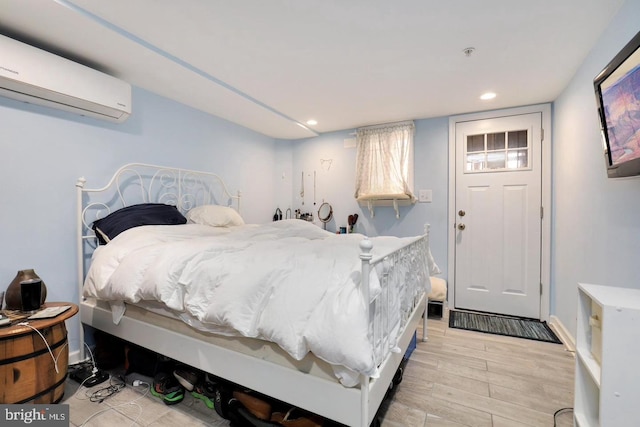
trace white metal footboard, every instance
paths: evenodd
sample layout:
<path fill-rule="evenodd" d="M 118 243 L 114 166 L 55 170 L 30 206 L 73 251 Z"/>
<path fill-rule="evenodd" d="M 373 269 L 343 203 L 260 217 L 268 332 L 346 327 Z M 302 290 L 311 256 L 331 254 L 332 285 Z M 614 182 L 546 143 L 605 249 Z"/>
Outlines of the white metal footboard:
<path fill-rule="evenodd" d="M 406 329 L 411 318 L 416 316 L 416 309 L 421 310 L 424 319 L 423 340 L 426 340 L 426 304 L 423 311 L 419 306 L 420 302 L 424 303 L 426 294 L 430 288 L 428 259 L 429 243 L 429 224 L 425 228 L 425 235 L 391 253 L 374 259 L 371 253 L 373 245 L 367 238 L 360 242 L 362 266 L 362 290 L 364 301 L 370 301 L 370 272 L 375 269 L 380 280 L 381 292 L 367 307 L 367 315 L 369 319 L 369 337 L 373 347 L 376 365 L 380 366 L 386 361 L 391 361 L 390 353 L 403 354 L 406 350 L 407 334 L 413 332 Z M 370 378 L 363 375 L 361 379 L 361 416 L 362 426 L 368 426 L 376 411 L 371 410 L 370 404 L 377 410 L 384 395 L 380 396 L 380 389 L 377 389 L 377 395 L 370 396 Z M 399 363 L 384 367 L 394 373 Z M 396 362 L 402 358 L 395 357 Z"/>

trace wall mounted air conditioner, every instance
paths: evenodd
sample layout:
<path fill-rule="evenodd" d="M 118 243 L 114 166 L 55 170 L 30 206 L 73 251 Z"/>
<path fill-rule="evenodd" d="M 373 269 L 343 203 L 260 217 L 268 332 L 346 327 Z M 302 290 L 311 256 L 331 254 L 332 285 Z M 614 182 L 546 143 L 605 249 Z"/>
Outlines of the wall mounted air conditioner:
<path fill-rule="evenodd" d="M 128 83 L 98 71 L 4 36 L 0 35 L 0 95 L 21 101 L 55 108 L 83 115 L 114 122 L 121 122 L 127 119 L 131 113 L 131 87 Z"/>

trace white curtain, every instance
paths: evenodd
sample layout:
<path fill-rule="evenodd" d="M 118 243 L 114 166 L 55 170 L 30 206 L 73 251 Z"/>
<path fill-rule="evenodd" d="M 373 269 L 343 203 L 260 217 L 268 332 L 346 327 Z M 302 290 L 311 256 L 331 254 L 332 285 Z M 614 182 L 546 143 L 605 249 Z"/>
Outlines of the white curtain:
<path fill-rule="evenodd" d="M 412 156 L 415 127 L 413 121 L 400 123 L 362 128 L 357 130 L 357 146 L 356 185 L 355 198 L 359 200 L 392 199 L 407 199 L 416 200 L 409 186 L 409 178 Z"/>

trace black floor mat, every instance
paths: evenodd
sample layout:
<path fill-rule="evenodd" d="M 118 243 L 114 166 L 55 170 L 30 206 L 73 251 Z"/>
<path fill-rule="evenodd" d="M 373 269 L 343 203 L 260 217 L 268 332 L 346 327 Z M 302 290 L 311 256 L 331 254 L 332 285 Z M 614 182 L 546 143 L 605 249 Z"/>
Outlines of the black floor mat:
<path fill-rule="evenodd" d="M 449 310 L 449 327 L 453 328 L 469 330 L 500 335 L 510 336 L 554 343 L 563 344 L 547 324 L 538 320 L 479 313 Z"/>

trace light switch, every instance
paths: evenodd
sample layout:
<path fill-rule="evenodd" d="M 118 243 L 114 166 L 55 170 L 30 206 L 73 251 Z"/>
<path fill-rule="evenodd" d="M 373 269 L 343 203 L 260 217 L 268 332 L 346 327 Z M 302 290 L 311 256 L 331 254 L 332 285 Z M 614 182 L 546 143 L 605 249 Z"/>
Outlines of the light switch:
<path fill-rule="evenodd" d="M 432 202 L 432 190 L 430 189 L 421 189 L 423 190 L 419 190 L 419 202 Z"/>

